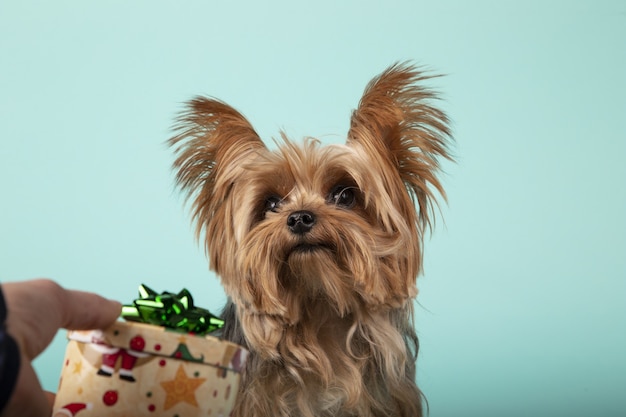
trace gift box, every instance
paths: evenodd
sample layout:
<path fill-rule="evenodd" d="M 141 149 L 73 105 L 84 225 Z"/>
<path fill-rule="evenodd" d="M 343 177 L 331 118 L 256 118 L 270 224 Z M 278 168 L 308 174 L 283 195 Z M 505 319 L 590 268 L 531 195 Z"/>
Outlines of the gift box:
<path fill-rule="evenodd" d="M 202 336 L 153 324 L 118 321 L 105 330 L 80 331 L 70 331 L 58 390 L 53 408 L 53 417 L 103 417 L 117 417 L 164 416 L 171 417 L 228 416 L 233 408 L 247 351 L 236 344 L 208 335 Z"/>

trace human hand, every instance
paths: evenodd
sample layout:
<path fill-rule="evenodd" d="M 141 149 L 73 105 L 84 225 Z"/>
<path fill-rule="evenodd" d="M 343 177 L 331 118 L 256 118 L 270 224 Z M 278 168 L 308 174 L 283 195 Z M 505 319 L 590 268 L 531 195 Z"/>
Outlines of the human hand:
<path fill-rule="evenodd" d="M 31 363 L 50 343 L 59 329 L 84 330 L 105 328 L 112 324 L 119 317 L 122 305 L 116 301 L 108 300 L 92 293 L 65 289 L 53 281 L 46 279 L 2 283 L 2 289 L 7 309 L 6 330 L 16 341 L 21 353 L 21 359 L 19 376 L 12 396 L 1 417 L 50 417 L 54 395 L 44 392 Z"/>

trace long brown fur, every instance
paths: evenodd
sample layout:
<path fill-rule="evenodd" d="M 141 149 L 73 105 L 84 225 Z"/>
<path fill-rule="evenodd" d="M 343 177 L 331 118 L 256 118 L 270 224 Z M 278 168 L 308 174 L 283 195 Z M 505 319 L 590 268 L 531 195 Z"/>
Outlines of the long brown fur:
<path fill-rule="evenodd" d="M 198 238 L 203 237 L 212 269 L 219 275 L 231 302 L 226 308 L 224 336 L 251 349 L 233 416 L 241 417 L 422 416 L 423 397 L 415 382 L 415 363 L 418 346 L 413 320 L 413 301 L 417 294 L 416 279 L 422 268 L 422 242 L 436 206 L 435 192 L 445 197 L 438 175 L 440 158 L 450 158 L 447 148 L 450 136 L 447 117 L 434 104 L 435 94 L 420 84 L 429 77 L 409 64 L 395 64 L 370 82 L 352 119 L 346 145 L 323 146 L 316 140 L 307 138 L 301 146 L 290 142 L 283 133 L 278 151 L 269 151 L 246 119 L 233 108 L 218 100 L 199 97 L 191 101 L 179 120 L 178 134 L 169 141 L 178 154 L 175 163 L 178 183 L 191 200 Z M 306 233 L 296 233 L 288 227 L 289 215 L 304 210 L 314 216 L 314 224 Z"/>

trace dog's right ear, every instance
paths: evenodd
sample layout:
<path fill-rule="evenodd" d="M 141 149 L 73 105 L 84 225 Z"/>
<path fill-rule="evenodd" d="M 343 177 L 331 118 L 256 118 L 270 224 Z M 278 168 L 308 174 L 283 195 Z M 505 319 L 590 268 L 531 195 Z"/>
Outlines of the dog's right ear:
<path fill-rule="evenodd" d="M 168 141 L 169 145 L 175 147 L 176 158 L 174 165 L 177 183 L 182 190 L 187 193 L 186 198 L 192 202 L 192 219 L 196 226 L 196 237 L 199 238 L 203 230 L 208 233 L 217 232 L 225 233 L 225 230 L 211 230 L 219 220 L 217 214 L 223 210 L 223 204 L 229 197 L 232 187 L 241 173 L 244 165 L 260 151 L 266 149 L 261 139 L 243 115 L 230 106 L 218 100 L 202 97 L 197 97 L 187 103 L 187 108 L 180 115 L 175 126 L 176 135 Z"/>

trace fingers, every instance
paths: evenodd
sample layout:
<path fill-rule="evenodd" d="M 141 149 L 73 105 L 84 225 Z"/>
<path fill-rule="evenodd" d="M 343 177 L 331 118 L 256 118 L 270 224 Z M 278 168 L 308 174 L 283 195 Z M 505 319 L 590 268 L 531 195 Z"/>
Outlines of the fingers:
<path fill-rule="evenodd" d="M 91 329 L 98 329 L 105 328 L 111 325 L 120 315 L 122 306 L 119 302 L 107 299 L 95 294 L 81 291 L 62 289 L 60 306 L 62 313 L 61 319 L 62 319 L 61 327 L 72 330 Z"/>
<path fill-rule="evenodd" d="M 3 284 L 7 305 L 10 312 L 9 319 L 16 320 L 20 325 L 29 324 L 39 332 L 44 331 L 53 335 L 59 327 L 73 330 L 86 329 L 105 328 L 114 322 L 121 312 L 121 305 L 118 301 L 109 300 L 92 293 L 66 289 L 50 279 L 37 279 L 23 282 L 11 282 Z M 19 329 L 15 329 L 18 334 Z"/>
<path fill-rule="evenodd" d="M 121 312 L 121 305 L 117 302 L 106 299 L 94 294 L 78 291 L 66 290 L 54 281 L 47 279 L 34 280 L 18 282 L 10 282 L 2 284 L 2 290 L 5 296 L 8 314 L 6 323 L 7 331 L 12 335 L 29 359 L 33 359 L 41 353 L 52 340 L 59 328 L 78 329 L 90 329 L 105 328 L 114 322 Z"/>
<path fill-rule="evenodd" d="M 52 409 L 52 404 L 49 398 L 42 390 L 38 379 L 29 361 L 23 361 L 16 386 L 9 402 L 3 412 L 3 417 L 11 417 L 15 416 L 26 417 L 41 417 L 50 416 Z"/>
<path fill-rule="evenodd" d="M 20 372 L 15 390 L 2 416 L 39 417 L 49 416 L 54 395 L 43 392 L 30 361 L 46 348 L 59 328 L 76 329 L 95 329 L 106 328 L 116 320 L 121 311 L 121 304 L 92 293 L 65 289 L 50 279 L 40 279 L 28 281 L 4 283 L 2 289 L 7 306 L 7 315 L 6 328 L 20 346 L 22 358 Z"/>
<path fill-rule="evenodd" d="M 48 391 L 44 391 L 44 394 L 47 399 L 48 402 L 51 409 L 53 407 L 56 395 L 53 393 Z"/>

